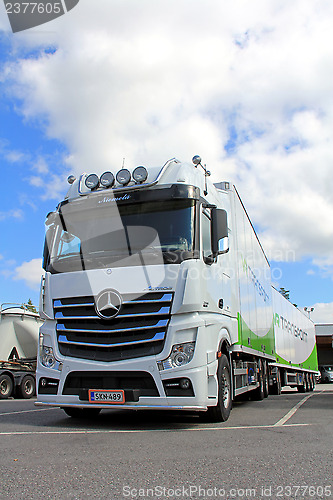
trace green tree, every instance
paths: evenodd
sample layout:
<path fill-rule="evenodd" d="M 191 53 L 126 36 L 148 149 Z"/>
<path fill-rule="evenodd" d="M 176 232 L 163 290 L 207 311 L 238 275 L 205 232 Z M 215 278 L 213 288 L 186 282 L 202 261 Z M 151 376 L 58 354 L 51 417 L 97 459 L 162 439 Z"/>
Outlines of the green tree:
<path fill-rule="evenodd" d="M 288 301 L 290 298 L 290 291 L 285 289 L 286 288 L 280 287 L 279 291 Z"/>
<path fill-rule="evenodd" d="M 36 308 L 33 304 L 31 298 L 29 298 L 28 302 L 25 304 L 28 310 L 34 313 L 38 313 L 37 309 Z"/>

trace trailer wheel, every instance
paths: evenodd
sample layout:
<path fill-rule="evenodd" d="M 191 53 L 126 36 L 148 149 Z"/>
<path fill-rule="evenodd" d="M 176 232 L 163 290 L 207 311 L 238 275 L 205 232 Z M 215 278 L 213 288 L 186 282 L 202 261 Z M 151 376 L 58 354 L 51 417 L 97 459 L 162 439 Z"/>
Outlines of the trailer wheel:
<path fill-rule="evenodd" d="M 310 392 L 311 391 L 311 387 L 310 376 L 307 372 L 306 377 L 306 392 Z"/>
<path fill-rule="evenodd" d="M 13 382 L 10 376 L 3 373 L 0 377 L 0 399 L 7 399 L 12 395 L 14 386 Z"/>
<path fill-rule="evenodd" d="M 281 378 L 280 371 L 279 369 L 277 370 L 276 383 L 275 381 L 272 387 L 271 392 L 271 393 L 275 395 L 280 395 L 281 393 Z"/>
<path fill-rule="evenodd" d="M 64 412 L 69 416 L 73 418 L 82 419 L 88 419 L 92 418 L 97 417 L 101 410 L 102 409 L 96 408 L 85 408 L 67 407 L 63 407 Z"/>
<path fill-rule="evenodd" d="M 228 420 L 231 411 L 232 405 L 231 382 L 231 378 L 230 365 L 226 355 L 222 354 L 218 362 L 218 368 L 217 372 L 218 382 L 218 404 L 214 407 L 209 407 L 207 411 L 203 416 L 205 420 L 212 422 L 217 422 L 224 421 Z"/>
<path fill-rule="evenodd" d="M 312 373 L 310 376 L 310 391 L 313 392 L 315 387 L 315 383 L 314 376 Z"/>
<path fill-rule="evenodd" d="M 24 399 L 28 399 L 32 398 L 35 394 L 36 390 L 36 383 L 34 377 L 31 375 L 25 375 L 22 379 L 19 385 L 17 390 L 18 396 L 24 398 Z"/>

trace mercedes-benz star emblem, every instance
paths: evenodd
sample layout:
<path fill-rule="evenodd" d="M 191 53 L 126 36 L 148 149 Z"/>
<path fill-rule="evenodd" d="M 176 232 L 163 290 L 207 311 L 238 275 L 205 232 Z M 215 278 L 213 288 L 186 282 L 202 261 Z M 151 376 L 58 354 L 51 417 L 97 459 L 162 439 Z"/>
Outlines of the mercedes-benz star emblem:
<path fill-rule="evenodd" d="M 122 304 L 122 300 L 120 295 L 114 290 L 105 290 L 98 295 L 95 304 L 95 308 L 96 312 L 100 318 L 108 320 L 114 318 L 120 311 Z"/>

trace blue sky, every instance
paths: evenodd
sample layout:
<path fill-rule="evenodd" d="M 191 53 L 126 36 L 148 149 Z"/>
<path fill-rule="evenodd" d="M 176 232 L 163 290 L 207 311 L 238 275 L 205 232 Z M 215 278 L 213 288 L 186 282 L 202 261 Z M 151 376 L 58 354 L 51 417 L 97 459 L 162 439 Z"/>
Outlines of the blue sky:
<path fill-rule="evenodd" d="M 19 303 L 27 302 L 30 297 L 34 304 L 38 304 L 39 293 L 38 278 L 34 275 L 19 269 L 26 262 L 32 262 L 31 268 L 40 271 L 35 262 L 41 258 L 45 233 L 44 226 L 45 215 L 56 207 L 57 200 L 46 197 L 36 179 L 42 176 L 47 184 L 49 172 L 53 170 L 61 178 L 65 193 L 66 187 L 66 168 L 61 164 L 66 154 L 66 148 L 61 142 L 46 136 L 45 129 L 40 121 L 27 121 L 20 110 L 21 100 L 14 95 L 10 86 L 0 82 L 0 136 L 1 186 L 0 217 L 1 236 L 0 259 L 0 303 L 9 302 Z M 0 35 L 0 63 L 2 70 L 9 63 L 15 62 L 18 57 L 30 58 L 35 56 L 34 52 L 24 48 L 13 56 L 12 52 L 15 35 L 3 31 Z"/>
<path fill-rule="evenodd" d="M 120 166 L 124 157 L 129 166 L 139 164 L 162 164 L 172 156 L 188 162 L 194 154 L 200 154 L 212 171 L 213 181 L 230 180 L 236 184 L 270 260 L 276 284 L 290 290 L 290 300 L 300 306 L 315 306 L 314 319 L 319 322 L 333 322 L 333 195 L 332 168 L 333 93 L 332 86 L 333 36 L 329 21 L 332 17 L 332 2 L 295 1 L 263 0 L 226 2 L 197 0 L 195 5 L 187 0 L 161 0 L 157 5 L 153 0 L 112 2 L 101 0 L 97 3 L 82 0 L 73 10 L 59 19 L 21 33 L 12 34 L 4 8 L 0 3 L 0 150 L 1 172 L 0 223 L 0 302 L 25 302 L 30 298 L 37 304 L 45 217 L 65 194 L 69 173 L 98 172 Z"/>

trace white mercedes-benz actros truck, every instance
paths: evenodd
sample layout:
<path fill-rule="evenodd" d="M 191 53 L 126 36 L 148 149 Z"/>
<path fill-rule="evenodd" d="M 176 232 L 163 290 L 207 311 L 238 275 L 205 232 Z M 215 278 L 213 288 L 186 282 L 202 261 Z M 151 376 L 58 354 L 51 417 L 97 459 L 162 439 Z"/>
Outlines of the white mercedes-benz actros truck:
<path fill-rule="evenodd" d="M 84 174 L 78 179 L 69 176 L 70 188 L 64 200 L 47 217 L 43 267 L 45 271 L 41 288 L 40 313 L 44 321 L 40 334 L 37 374 L 38 390 L 37 405 L 59 406 L 72 417 L 91 416 L 106 408 L 187 410 L 196 411 L 211 421 L 228 420 L 233 398 L 248 392 L 255 398 L 262 399 L 270 392 L 279 393 L 283 385 L 296 386 L 300 391 L 313 390 L 317 364 L 313 323 L 272 288 L 269 263 L 235 187 L 230 182 L 210 183 L 208 170 L 197 155 L 189 164 L 172 159 L 159 168 L 138 166 L 132 171 L 123 168 L 116 172 L 106 171 L 102 175 Z"/>

